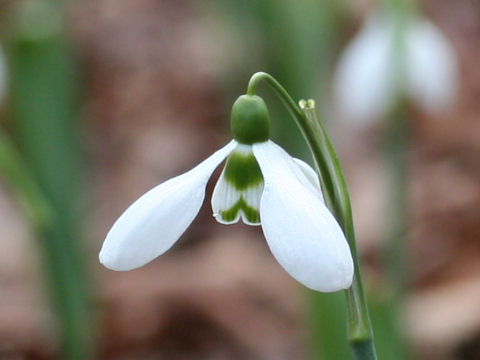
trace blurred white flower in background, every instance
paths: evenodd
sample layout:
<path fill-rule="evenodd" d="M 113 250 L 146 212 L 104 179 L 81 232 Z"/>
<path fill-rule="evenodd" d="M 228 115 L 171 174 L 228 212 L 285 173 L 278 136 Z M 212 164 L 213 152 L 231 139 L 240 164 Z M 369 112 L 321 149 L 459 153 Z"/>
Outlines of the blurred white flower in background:
<path fill-rule="evenodd" d="M 347 47 L 340 60 L 334 80 L 336 103 L 340 117 L 355 123 L 362 124 L 376 120 L 386 113 L 397 96 L 404 94 L 425 110 L 436 116 L 451 105 L 455 97 L 457 89 L 458 73 L 456 55 L 450 43 L 436 26 L 426 19 L 415 17 L 405 19 L 403 30 L 403 46 L 398 46 L 395 20 L 393 16 L 375 14 L 369 18 L 359 33 Z"/>
<path fill-rule="evenodd" d="M 2 104 L 6 91 L 7 86 L 7 82 L 6 63 L 4 53 L 2 48 L 0 45 L 0 105 Z"/>

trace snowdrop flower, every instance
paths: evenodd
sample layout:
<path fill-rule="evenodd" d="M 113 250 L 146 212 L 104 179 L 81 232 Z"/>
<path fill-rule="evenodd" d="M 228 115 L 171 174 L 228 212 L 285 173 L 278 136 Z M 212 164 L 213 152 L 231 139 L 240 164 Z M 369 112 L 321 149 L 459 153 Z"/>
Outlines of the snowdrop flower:
<path fill-rule="evenodd" d="M 403 36 L 404 53 L 400 53 L 395 47 L 395 28 L 394 19 L 390 16 L 373 15 L 369 18 L 365 26 L 345 50 L 336 72 L 335 79 L 336 100 L 340 112 L 345 119 L 360 123 L 376 120 L 387 112 L 398 91 L 393 85 L 395 76 L 400 76 L 402 88 L 400 90 L 422 106 L 427 111 L 437 114 L 448 107 L 454 99 L 457 87 L 458 71 L 455 53 L 449 42 L 437 27 L 427 20 L 415 17 L 406 20 Z M 400 75 L 395 73 L 395 64 L 404 64 Z M 398 59 L 399 52 L 403 58 Z"/>
<path fill-rule="evenodd" d="M 99 255 L 101 263 L 112 270 L 130 270 L 146 264 L 169 249 L 178 239 L 196 217 L 204 199 L 206 185 L 216 167 L 226 158 L 226 164 L 214 189 L 211 202 L 215 219 L 222 224 L 232 224 L 240 220 L 249 225 L 261 225 L 268 244 L 275 258 L 292 277 L 311 289 L 327 292 L 350 288 L 353 275 L 353 263 L 349 247 L 339 225 L 324 203 L 317 176 L 313 169 L 305 163 L 288 155 L 282 148 L 269 140 L 269 115 L 266 105 L 260 97 L 253 95 L 243 95 L 234 103 L 231 122 L 234 139 L 194 168 L 155 187 L 135 201 L 120 217 L 109 231 Z"/>

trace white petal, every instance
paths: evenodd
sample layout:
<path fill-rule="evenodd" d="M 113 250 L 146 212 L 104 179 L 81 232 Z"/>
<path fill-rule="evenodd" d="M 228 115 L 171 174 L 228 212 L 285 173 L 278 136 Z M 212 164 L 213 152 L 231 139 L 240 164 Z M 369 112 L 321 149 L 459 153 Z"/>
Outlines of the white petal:
<path fill-rule="evenodd" d="M 249 188 L 246 190 L 242 191 L 242 195 L 247 205 L 252 209 L 259 213 L 261 197 L 262 197 L 264 185 L 263 182 L 256 186 Z M 261 218 L 258 222 L 256 219 L 252 221 L 248 219 L 247 215 L 243 209 L 241 212 L 242 223 L 253 226 L 257 226 L 261 225 Z"/>
<path fill-rule="evenodd" d="M 383 18 L 373 15 L 359 33 L 347 47 L 343 53 L 336 71 L 334 80 L 336 105 L 341 116 L 352 124 L 360 124 L 370 123 L 384 114 L 388 107 L 392 91 L 389 84 L 391 67 L 392 45 L 391 27 Z"/>
<path fill-rule="evenodd" d="M 237 223 L 240 217 L 245 224 L 255 226 L 260 225 L 260 222 L 254 222 L 250 221 L 242 208 L 238 210 L 235 217 L 228 221 L 222 216 L 222 212 L 230 210 L 240 201 L 257 212 L 259 211 L 261 196 L 263 192 L 263 182 L 255 186 L 242 190 L 237 189 L 225 179 L 224 172 L 223 170 L 222 172 L 212 194 L 211 204 L 213 212 L 213 215 L 218 222 L 227 225 Z"/>
<path fill-rule="evenodd" d="M 278 146 L 270 141 L 253 145 L 253 151 L 264 175 L 265 186 L 260 206 L 260 212 L 263 231 L 273 255 L 290 275 L 306 286 L 312 289 L 325 292 L 334 291 L 350 287 L 353 275 L 353 263 L 349 247 L 342 231 L 337 222 L 321 200 L 299 181 L 297 176 L 292 172 L 292 168 L 298 168 L 290 156 Z"/>
<path fill-rule="evenodd" d="M 167 181 L 150 190 L 131 205 L 119 218 L 108 233 L 99 255 L 100 262 L 112 270 L 131 270 L 147 263 L 163 253 L 171 247 L 189 226 L 197 214 L 202 204 L 204 198 L 206 185 L 213 171 L 236 146 L 236 142 L 232 141 L 191 170 Z"/>
<path fill-rule="evenodd" d="M 323 200 L 323 196 L 321 187 L 318 176 L 316 172 L 309 164 L 302 160 L 297 158 L 293 158 L 309 182 L 319 191 L 322 198 Z"/>
<path fill-rule="evenodd" d="M 452 104 L 456 94 L 458 77 L 458 68 L 455 53 L 449 42 L 436 26 L 426 20 L 420 20 L 413 22 L 407 38 L 408 43 L 407 54 L 407 87 L 412 98 L 420 102 L 426 110 L 438 115 Z"/>
<path fill-rule="evenodd" d="M 247 205 L 258 210 L 260 205 L 260 202 L 264 187 L 263 182 L 258 185 L 253 187 L 249 187 L 248 189 L 244 190 L 241 192 L 244 199 Z M 243 220 L 245 220 L 244 217 Z"/>
<path fill-rule="evenodd" d="M 213 214 L 217 221 L 223 224 L 230 224 L 237 223 L 240 217 L 245 224 L 252 225 L 260 225 L 259 207 L 261 197 L 263 190 L 263 178 L 260 170 L 252 152 L 252 145 L 238 144 L 227 159 L 224 170 L 223 170 L 214 190 L 211 201 Z M 230 178 L 226 177 L 230 170 Z M 247 178 L 242 178 L 248 174 Z"/>
<path fill-rule="evenodd" d="M 226 221 L 221 217 L 221 212 L 231 208 L 240 200 L 241 194 L 238 190 L 234 188 L 231 184 L 226 181 L 224 174 L 225 171 L 223 170 L 216 184 L 212 195 L 211 202 L 212 209 L 215 219 L 219 222 L 223 224 L 230 224 L 237 223 L 240 218 L 240 212 L 238 212 L 236 217 L 231 221 Z"/>

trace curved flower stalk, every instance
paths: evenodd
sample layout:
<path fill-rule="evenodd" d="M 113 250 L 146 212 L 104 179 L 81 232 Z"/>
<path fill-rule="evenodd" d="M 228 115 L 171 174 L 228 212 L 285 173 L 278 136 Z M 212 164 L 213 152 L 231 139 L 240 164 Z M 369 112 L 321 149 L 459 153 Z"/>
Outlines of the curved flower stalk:
<path fill-rule="evenodd" d="M 406 95 L 427 111 L 436 114 L 446 109 L 454 100 L 457 87 L 458 71 L 456 55 L 448 40 L 434 24 L 423 18 L 412 16 L 400 20 L 392 14 L 375 14 L 369 18 L 359 33 L 346 48 L 339 62 L 334 81 L 338 109 L 345 119 L 361 124 L 375 120 L 386 114 L 400 95 Z M 404 21 L 401 26 L 399 35 L 399 21 Z"/>
<path fill-rule="evenodd" d="M 234 139 L 191 170 L 157 186 L 135 201 L 120 217 L 109 231 L 99 255 L 101 263 L 112 270 L 131 270 L 147 263 L 171 248 L 196 217 L 203 202 L 207 183 L 216 167 L 226 158 L 226 164 L 215 187 L 211 202 L 215 219 L 224 224 L 236 223 L 240 220 L 249 225 L 261 225 L 264 235 L 273 254 L 282 267 L 294 278 L 307 287 L 318 291 L 329 292 L 349 288 L 352 283 L 354 268 L 349 246 L 342 230 L 335 218 L 325 205 L 317 175 L 309 165 L 288 155 L 284 150 L 269 139 L 269 115 L 265 104 L 261 98 L 255 95 L 242 95 L 235 103 L 232 110 L 232 130 Z"/>
<path fill-rule="evenodd" d="M 7 84 L 7 74 L 6 63 L 4 53 L 2 48 L 0 44 L 0 106 L 2 103 L 6 92 Z"/>

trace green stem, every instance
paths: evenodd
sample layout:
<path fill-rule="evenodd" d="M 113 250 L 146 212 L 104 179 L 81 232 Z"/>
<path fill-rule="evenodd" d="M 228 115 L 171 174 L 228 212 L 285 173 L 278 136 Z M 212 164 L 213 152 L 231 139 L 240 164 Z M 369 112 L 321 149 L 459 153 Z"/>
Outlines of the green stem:
<path fill-rule="evenodd" d="M 252 76 L 248 85 L 247 94 L 254 95 L 259 82 L 264 80 L 280 98 L 298 125 L 312 153 L 322 186 L 327 205 L 339 222 L 345 234 L 350 246 L 354 263 L 355 273 L 352 285 L 346 292 L 349 322 L 349 338 L 351 349 L 356 360 L 371 360 L 377 358 L 373 339 L 373 332 L 363 289 L 360 269 L 356 247 L 354 228 L 350 200 L 344 175 L 332 144 L 322 124 L 318 119 L 314 107 L 313 100 L 306 101 L 302 100 L 299 107 L 282 86 L 270 75 L 259 71 Z"/>
<path fill-rule="evenodd" d="M 408 111 L 403 101 L 398 101 L 393 108 L 387 127 L 387 131 L 384 149 L 386 166 L 388 167 L 389 185 L 389 191 L 391 198 L 389 212 L 392 216 L 389 224 L 387 236 L 388 240 L 385 249 L 385 264 L 387 271 L 388 277 L 391 283 L 392 297 L 402 296 L 408 286 L 408 256 L 406 247 L 408 203 L 407 204 L 408 192 L 407 186 L 408 166 L 408 123 L 406 119 L 406 112 Z"/>
<path fill-rule="evenodd" d="M 383 150 L 386 169 L 389 200 L 386 210 L 387 227 L 385 242 L 382 250 L 386 289 L 382 295 L 376 299 L 376 307 L 372 319 L 379 318 L 376 328 L 379 334 L 378 345 L 378 351 L 382 358 L 390 360 L 406 360 L 412 358 L 404 332 L 402 319 L 404 315 L 406 295 L 409 280 L 408 263 L 408 188 L 407 184 L 408 168 L 408 146 L 409 140 L 407 115 L 408 111 L 404 97 L 399 96 L 399 100 L 393 105 L 387 120 Z M 386 338 L 382 334 L 389 334 Z"/>
<path fill-rule="evenodd" d="M 9 138 L 2 132 L 0 132 L 0 177 L 8 184 L 17 200 L 33 226 L 37 230 L 43 229 L 51 223 L 52 219 L 52 210 L 39 186 L 35 181 L 33 176 L 30 171 L 21 154 Z"/>

